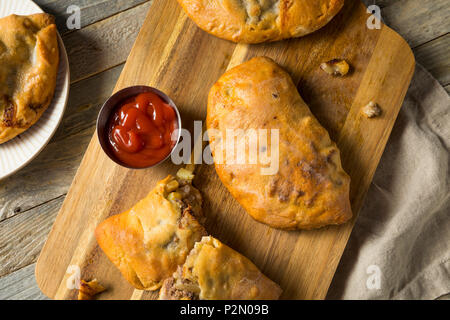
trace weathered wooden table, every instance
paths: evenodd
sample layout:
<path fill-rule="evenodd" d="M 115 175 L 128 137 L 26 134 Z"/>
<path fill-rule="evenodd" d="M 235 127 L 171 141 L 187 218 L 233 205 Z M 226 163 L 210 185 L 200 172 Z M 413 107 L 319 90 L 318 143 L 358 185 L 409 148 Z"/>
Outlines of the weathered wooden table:
<path fill-rule="evenodd" d="M 63 120 L 53 139 L 38 157 L 18 173 L 0 182 L 0 299 L 46 299 L 37 287 L 34 276 L 35 263 L 94 131 L 97 113 L 102 104 L 110 95 L 152 1 L 164 0 L 35 0 L 44 10 L 57 16 L 58 28 L 64 41 L 70 61 L 71 77 L 70 97 Z M 402 35 L 413 49 L 417 61 L 426 67 L 450 93 L 450 10 L 447 0 L 378 0 L 371 2 L 382 7 L 382 16 L 386 23 Z M 69 30 L 66 25 L 67 9 L 70 5 L 78 5 L 81 10 L 81 30 Z"/>

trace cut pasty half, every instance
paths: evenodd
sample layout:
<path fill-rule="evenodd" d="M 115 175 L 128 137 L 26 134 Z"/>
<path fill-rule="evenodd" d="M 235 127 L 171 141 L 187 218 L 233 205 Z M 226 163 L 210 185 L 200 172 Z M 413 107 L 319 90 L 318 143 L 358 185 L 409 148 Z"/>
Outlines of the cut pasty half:
<path fill-rule="evenodd" d="M 156 186 L 148 195 L 129 210 L 117 215 L 112 216 L 100 224 L 95 231 L 95 236 L 100 247 L 131 284 L 138 289 L 153 290 L 158 289 L 161 285 L 163 280 L 171 276 L 184 261 L 196 242 L 207 233 L 197 220 L 202 218 L 202 200 L 200 192 L 191 185 L 192 174 L 178 174 L 177 177 L 170 176 L 159 182 Z M 181 173 L 186 173 L 185 169 L 181 169 Z"/>
<path fill-rule="evenodd" d="M 272 281 L 259 271 L 257 267 L 248 259 L 211 236 L 201 238 L 201 242 L 196 243 L 195 247 L 191 252 L 184 263 L 173 276 L 165 281 L 161 289 L 159 299 L 162 300 L 193 300 L 197 299 L 206 300 L 259 300 L 263 299 L 270 300 L 278 299 L 282 291 L 278 285 Z"/>

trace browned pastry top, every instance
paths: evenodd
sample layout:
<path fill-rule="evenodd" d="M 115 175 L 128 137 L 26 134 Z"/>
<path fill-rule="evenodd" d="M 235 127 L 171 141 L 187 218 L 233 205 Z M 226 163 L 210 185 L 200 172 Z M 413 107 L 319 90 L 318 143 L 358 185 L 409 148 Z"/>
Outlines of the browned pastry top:
<path fill-rule="evenodd" d="M 0 19 L 0 143 L 4 143 L 26 130 L 37 121 L 50 104 L 54 93 L 59 62 L 59 53 L 57 37 L 57 30 L 52 16 L 47 14 L 35 14 L 28 16 L 11 15 Z"/>
<path fill-rule="evenodd" d="M 268 41 L 274 41 L 294 37 L 299 37 L 310 33 L 324 26 L 338 13 L 344 4 L 344 0 L 211 0 L 207 1 L 201 0 L 178 0 L 190 18 L 202 29 L 218 37 L 236 42 L 249 43 L 258 43 Z"/>
<path fill-rule="evenodd" d="M 198 190 L 188 183 L 178 182 L 174 177 L 169 175 L 166 179 L 160 181 L 157 185 L 148 195 L 129 210 L 120 214 L 114 215 L 104 221 L 96 228 L 95 235 L 99 246 L 133 286 L 139 289 L 152 290 L 158 289 L 165 278 L 170 277 L 180 264 L 184 263 L 186 257 L 195 244 L 206 232 L 196 218 L 201 218 L 201 196 Z"/>
<path fill-rule="evenodd" d="M 289 75 L 269 58 L 257 57 L 226 72 L 211 89 L 208 100 L 207 119 L 208 130 L 215 129 L 225 138 L 227 129 L 279 129 L 279 169 L 275 174 L 263 175 L 261 169 L 268 167 L 261 160 L 256 164 L 250 164 L 247 151 L 245 164 L 217 163 L 218 154 L 214 151 L 220 142 L 214 135 L 209 134 L 217 173 L 224 184 L 241 205 L 257 220 L 277 228 L 296 229 L 307 229 L 346 222 L 352 216 L 349 198 L 350 177 L 342 169 L 339 150 L 331 140 L 328 133 L 319 123 L 300 96 Z M 257 147 L 260 157 L 273 151 L 270 137 L 271 133 L 268 131 L 267 145 Z"/>

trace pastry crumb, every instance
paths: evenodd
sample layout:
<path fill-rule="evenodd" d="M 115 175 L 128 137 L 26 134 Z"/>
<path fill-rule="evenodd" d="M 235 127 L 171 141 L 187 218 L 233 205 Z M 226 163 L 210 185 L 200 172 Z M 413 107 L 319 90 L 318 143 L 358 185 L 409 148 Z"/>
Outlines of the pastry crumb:
<path fill-rule="evenodd" d="M 94 296 L 106 290 L 98 281 L 99 280 L 95 279 L 91 281 L 80 280 L 80 286 L 78 294 L 78 300 L 92 300 Z"/>
<path fill-rule="evenodd" d="M 334 76 L 345 76 L 349 71 L 350 67 L 348 63 L 345 60 L 341 59 L 332 59 L 331 61 L 325 62 L 320 65 L 320 68 L 327 73 Z"/>
<path fill-rule="evenodd" d="M 194 178 L 193 170 L 196 168 L 191 166 L 190 167 L 182 168 L 179 169 L 176 175 L 178 179 L 184 180 L 190 183 Z"/>
<path fill-rule="evenodd" d="M 381 109 L 375 102 L 371 101 L 370 101 L 362 110 L 366 117 L 371 118 L 381 115 L 382 110 Z"/>

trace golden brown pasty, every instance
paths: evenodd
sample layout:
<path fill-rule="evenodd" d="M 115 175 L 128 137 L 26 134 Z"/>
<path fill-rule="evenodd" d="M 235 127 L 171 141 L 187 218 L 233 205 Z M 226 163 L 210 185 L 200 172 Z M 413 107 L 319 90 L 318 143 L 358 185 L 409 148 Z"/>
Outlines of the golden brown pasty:
<path fill-rule="evenodd" d="M 0 19 L 0 144 L 6 142 L 26 130 L 35 123 L 49 106 L 53 96 L 55 88 L 59 61 L 59 52 L 57 38 L 57 30 L 52 16 L 47 14 L 36 14 L 28 16 L 11 15 Z"/>
<path fill-rule="evenodd" d="M 349 198 L 350 177 L 342 170 L 339 150 L 331 140 L 328 133 L 318 122 L 300 96 L 289 75 L 269 58 L 257 57 L 226 72 L 210 90 L 207 111 L 207 126 L 217 174 L 230 192 L 252 217 L 275 228 L 296 229 L 308 229 L 347 222 L 352 216 Z M 267 139 L 261 139 L 258 146 L 247 144 L 245 164 L 231 164 L 226 161 L 226 156 L 221 155 L 222 163 L 218 160 L 220 145 L 228 129 L 256 130 L 267 129 Z M 259 160 L 276 150 L 276 145 L 272 146 L 273 129 L 279 130 L 279 156 L 271 164 L 273 171 L 268 173 L 261 169 L 269 166 Z M 248 152 L 256 148 L 258 152 L 258 163 L 250 164 Z M 211 129 L 215 129 L 219 134 L 214 135 Z"/>
<path fill-rule="evenodd" d="M 321 28 L 329 22 L 340 10 L 344 4 L 344 0 L 211 0 L 207 1 L 201 0 L 178 0 L 189 17 L 202 29 L 220 38 L 243 43 L 258 43 L 268 41 L 275 41 L 288 38 L 303 36 Z"/>
<path fill-rule="evenodd" d="M 282 291 L 280 287 L 261 273 L 255 265 L 248 259 L 211 236 L 202 238 L 201 242 L 197 242 L 181 268 L 181 265 L 175 274 L 164 282 L 160 292 L 159 300 L 191 300 L 195 299 L 208 300 L 271 300 L 278 299 Z"/>
<path fill-rule="evenodd" d="M 135 287 L 139 289 L 152 290 L 158 289 L 161 285 L 163 280 L 171 276 L 176 270 L 178 265 L 182 265 L 190 251 L 206 232 L 197 220 L 202 218 L 201 206 L 202 199 L 199 191 L 192 186 L 190 181 L 192 177 L 187 180 L 169 175 L 156 186 L 148 195 L 129 210 L 120 214 L 112 216 L 103 222 L 96 228 L 95 233 L 98 244 L 108 257 L 118 268 L 126 279 Z"/>

